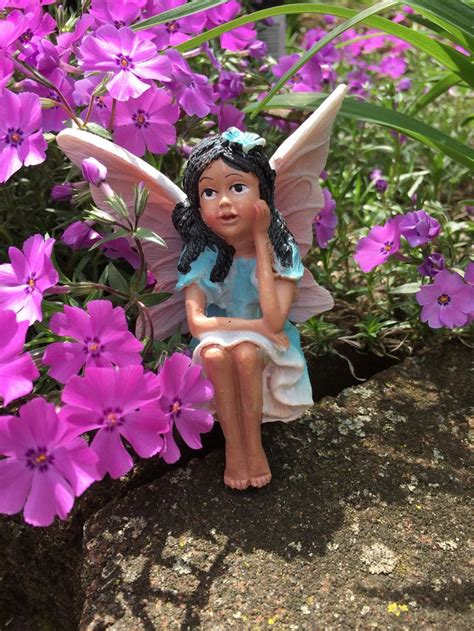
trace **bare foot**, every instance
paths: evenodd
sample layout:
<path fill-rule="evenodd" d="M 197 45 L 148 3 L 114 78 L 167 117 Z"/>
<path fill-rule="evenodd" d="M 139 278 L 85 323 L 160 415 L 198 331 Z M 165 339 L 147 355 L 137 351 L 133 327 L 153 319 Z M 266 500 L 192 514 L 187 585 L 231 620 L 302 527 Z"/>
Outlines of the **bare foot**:
<path fill-rule="evenodd" d="M 249 471 L 250 485 L 256 488 L 262 488 L 270 483 L 272 476 L 269 465 L 268 460 L 263 447 L 261 447 L 247 454 L 247 459 Z"/>
<path fill-rule="evenodd" d="M 250 481 L 248 471 L 247 462 L 242 447 L 238 448 L 232 447 L 226 444 L 226 465 L 224 475 L 224 484 L 230 488 L 237 490 L 244 490 L 249 487 Z"/>

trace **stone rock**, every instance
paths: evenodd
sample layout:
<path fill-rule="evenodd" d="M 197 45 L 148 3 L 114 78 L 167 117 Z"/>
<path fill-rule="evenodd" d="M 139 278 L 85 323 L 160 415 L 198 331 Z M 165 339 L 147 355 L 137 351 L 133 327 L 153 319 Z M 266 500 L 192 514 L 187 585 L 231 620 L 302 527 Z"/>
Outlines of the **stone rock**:
<path fill-rule="evenodd" d="M 468 349 L 450 343 L 380 373 L 362 385 L 347 389 L 335 398 L 325 397 L 304 419 L 288 425 L 274 424 L 264 427 L 264 438 L 274 477 L 269 488 L 240 493 L 223 487 L 223 449 L 218 449 L 116 499 L 90 517 L 84 526 L 82 580 L 84 599 L 79 626 L 82 631 L 114 630 L 266 628 L 273 625 L 291 629 L 388 628 L 396 621 L 405 628 L 469 628 L 469 570 L 466 546 L 472 515 L 469 497 L 468 415 L 472 402 L 472 364 Z M 369 574 L 361 550 L 374 550 L 373 541 L 382 542 L 386 555 L 384 573 Z M 439 541 L 453 541 L 456 545 L 440 546 Z M 391 609 L 397 603 L 396 619 Z"/>

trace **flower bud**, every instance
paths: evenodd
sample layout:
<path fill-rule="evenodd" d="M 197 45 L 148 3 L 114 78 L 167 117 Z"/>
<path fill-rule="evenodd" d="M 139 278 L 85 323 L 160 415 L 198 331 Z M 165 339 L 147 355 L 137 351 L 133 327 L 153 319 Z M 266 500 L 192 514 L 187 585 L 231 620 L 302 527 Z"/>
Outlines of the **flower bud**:
<path fill-rule="evenodd" d="M 100 186 L 105 180 L 107 176 L 107 168 L 93 157 L 83 160 L 81 164 L 82 172 L 87 181 L 92 184 L 96 186 Z"/>

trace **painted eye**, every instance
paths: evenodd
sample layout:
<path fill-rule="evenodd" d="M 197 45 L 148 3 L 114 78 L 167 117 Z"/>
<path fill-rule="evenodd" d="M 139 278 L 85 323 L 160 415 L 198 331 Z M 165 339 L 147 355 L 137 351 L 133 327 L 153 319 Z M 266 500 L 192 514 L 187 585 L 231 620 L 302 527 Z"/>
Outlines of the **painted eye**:
<path fill-rule="evenodd" d="M 201 197 L 207 200 L 214 199 L 216 196 L 216 191 L 210 188 L 206 188 L 202 191 L 201 196 Z"/>
<path fill-rule="evenodd" d="M 242 183 L 235 183 L 230 187 L 232 192 L 233 192 L 237 194 L 241 194 L 245 193 L 249 191 L 249 187 L 246 185 Z"/>

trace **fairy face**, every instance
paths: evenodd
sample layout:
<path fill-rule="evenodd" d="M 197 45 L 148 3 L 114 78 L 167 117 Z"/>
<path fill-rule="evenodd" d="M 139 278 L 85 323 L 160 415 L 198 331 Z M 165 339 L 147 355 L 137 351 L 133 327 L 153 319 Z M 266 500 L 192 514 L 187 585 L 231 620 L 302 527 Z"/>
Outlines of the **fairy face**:
<path fill-rule="evenodd" d="M 259 181 L 256 175 L 251 172 L 247 173 L 227 164 L 223 160 L 219 159 L 212 162 L 202 173 L 198 184 L 199 200 L 202 219 L 213 232 L 234 246 L 241 245 L 243 241 L 252 239 L 253 224 L 255 211 L 253 206 L 260 198 Z"/>

